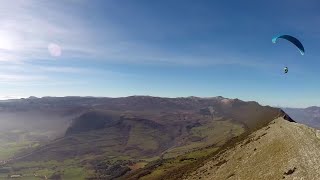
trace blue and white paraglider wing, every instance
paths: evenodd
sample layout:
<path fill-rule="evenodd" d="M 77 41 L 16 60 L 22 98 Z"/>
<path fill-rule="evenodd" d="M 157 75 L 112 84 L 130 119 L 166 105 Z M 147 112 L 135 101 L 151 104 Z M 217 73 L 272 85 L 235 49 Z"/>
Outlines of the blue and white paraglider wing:
<path fill-rule="evenodd" d="M 302 55 L 306 54 L 305 53 L 305 51 L 304 47 L 300 41 L 296 38 L 292 36 L 288 35 L 279 35 L 281 36 L 277 36 L 272 39 L 272 42 L 275 43 L 276 43 L 279 38 L 287 40 L 293 44 L 297 47 L 301 54 Z"/>

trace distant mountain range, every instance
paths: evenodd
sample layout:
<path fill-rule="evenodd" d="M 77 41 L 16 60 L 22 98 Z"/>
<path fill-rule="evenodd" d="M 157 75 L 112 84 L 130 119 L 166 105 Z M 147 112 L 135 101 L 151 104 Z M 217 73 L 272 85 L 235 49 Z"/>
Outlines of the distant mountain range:
<path fill-rule="evenodd" d="M 320 107 L 312 106 L 313 107 L 303 108 L 281 108 L 296 121 L 300 123 L 308 125 L 308 126 L 320 129 Z"/>
<path fill-rule="evenodd" d="M 171 171 L 182 166 L 188 166 L 225 146 L 228 142 L 237 137 L 247 134 L 264 127 L 274 119 L 280 117 L 293 121 L 287 114 L 280 109 L 267 106 L 262 106 L 255 102 L 247 102 L 236 99 L 230 99 L 222 97 L 204 98 L 193 97 L 179 98 L 166 98 L 146 96 L 131 96 L 120 98 L 72 97 L 47 97 L 39 98 L 33 97 L 16 100 L 0 101 L 0 122 L 8 133 L 3 135 L 10 135 L 12 141 L 20 142 L 22 147 L 19 151 L 8 142 L 8 147 L 17 151 L 13 154 L 2 159 L 7 161 L 0 170 L 0 175 L 21 174 L 25 177 L 44 176 L 54 179 L 82 179 L 86 178 L 95 179 L 110 179 L 123 177 L 130 178 L 143 176 L 150 174 L 152 179 L 165 177 L 167 170 Z M 156 178 L 148 167 L 152 167 L 160 162 L 169 162 L 176 159 L 176 167 L 156 173 Z M 10 117 L 12 126 L 4 127 Z M 49 137 L 45 140 L 39 141 L 44 135 Z M 45 132 L 53 132 L 54 136 L 50 136 Z M 25 131 L 16 131 L 22 128 Z M 5 140 L 10 143 L 10 138 Z"/>

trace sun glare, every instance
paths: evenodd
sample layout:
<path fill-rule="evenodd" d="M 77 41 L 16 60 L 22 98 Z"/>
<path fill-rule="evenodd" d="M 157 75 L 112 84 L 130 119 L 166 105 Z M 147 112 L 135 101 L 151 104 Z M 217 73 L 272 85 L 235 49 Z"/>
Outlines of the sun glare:
<path fill-rule="evenodd" d="M 13 50 L 14 48 L 14 38 L 11 34 L 6 32 L 1 32 L 0 30 L 0 50 Z"/>

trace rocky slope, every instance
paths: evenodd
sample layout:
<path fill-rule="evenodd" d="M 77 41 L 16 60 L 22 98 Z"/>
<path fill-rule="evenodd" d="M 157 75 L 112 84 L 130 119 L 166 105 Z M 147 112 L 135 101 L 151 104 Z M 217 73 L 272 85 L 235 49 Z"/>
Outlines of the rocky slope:
<path fill-rule="evenodd" d="M 224 151 L 211 158 L 207 162 L 192 173 L 184 178 L 189 180 L 194 179 L 213 179 L 217 180 L 234 179 L 242 180 L 251 179 L 320 179 L 320 133 L 319 131 L 301 124 L 290 122 L 281 118 L 277 118 L 267 126 L 251 134 L 244 140 L 240 142 L 235 146 Z"/>

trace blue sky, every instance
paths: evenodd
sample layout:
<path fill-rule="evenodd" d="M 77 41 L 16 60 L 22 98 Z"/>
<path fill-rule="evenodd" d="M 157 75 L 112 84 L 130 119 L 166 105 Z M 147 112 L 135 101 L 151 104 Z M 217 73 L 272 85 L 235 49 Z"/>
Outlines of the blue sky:
<path fill-rule="evenodd" d="M 134 95 L 146 95 L 171 97 L 194 96 L 206 97 L 221 96 L 246 100 L 254 100 L 265 105 L 303 107 L 320 104 L 319 62 L 320 52 L 320 3 L 315 0 L 304 1 L 298 0 L 241 1 L 193 0 L 164 0 L 160 1 L 140 0 L 74 0 L 64 1 L 12 0 L 1 4 L 0 11 L 0 95 L 1 99 L 32 96 L 103 96 L 114 97 Z M 305 46 L 306 53 L 303 57 L 293 45 L 285 41 L 274 44 L 271 41 L 272 37 L 279 34 L 290 34 L 299 38 Z M 289 73 L 285 76 L 282 71 L 285 66 L 289 66 Z M 52 44 L 55 48 L 47 48 Z"/>

